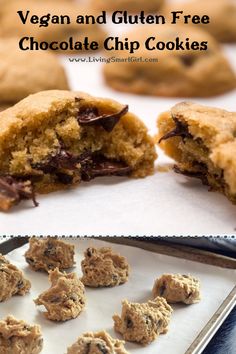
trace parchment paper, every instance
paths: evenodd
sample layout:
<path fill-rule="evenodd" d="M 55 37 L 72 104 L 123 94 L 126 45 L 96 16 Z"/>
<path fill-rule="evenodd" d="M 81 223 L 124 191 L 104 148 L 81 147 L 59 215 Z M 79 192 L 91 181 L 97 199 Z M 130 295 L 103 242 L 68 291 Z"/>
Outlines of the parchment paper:
<path fill-rule="evenodd" d="M 156 173 L 152 176 L 142 179 L 133 180 L 121 177 L 99 178 L 89 183 L 83 183 L 78 188 L 37 197 L 41 205 L 37 208 L 33 208 L 30 201 L 25 202 L 13 209 L 8 214 L 0 213 L 1 234 L 12 235 L 43 235 L 47 234 L 56 235 L 128 235 L 132 236 L 139 235 L 151 236 L 156 235 L 231 235 L 235 234 L 236 223 L 235 218 L 236 208 L 220 193 L 211 192 L 197 180 L 178 175 L 172 172 L 161 172 L 157 169 L 167 165 L 172 161 L 168 158 L 157 148 L 159 155 L 156 165 Z M 163 98 L 121 93 L 113 90 L 104 84 L 102 73 L 102 63 L 98 63 L 93 60 L 106 56 L 103 52 L 97 54 L 89 53 L 92 62 L 70 62 L 68 58 L 75 58 L 75 56 L 62 56 L 61 60 L 66 69 L 69 78 L 71 89 L 88 92 L 93 95 L 112 98 L 129 105 L 129 110 L 137 114 L 145 123 L 153 135 L 157 133 L 156 122 L 157 117 L 160 113 L 169 109 L 175 104 L 186 99 L 182 98 Z M 193 101 L 208 105 L 235 111 L 236 90 L 227 94 L 207 99 L 190 99 Z M 236 45 L 223 45 L 224 52 L 236 70 Z M 131 26 L 109 24 L 106 29 L 115 36 L 126 30 Z"/>
<path fill-rule="evenodd" d="M 127 258 L 132 270 L 129 281 L 125 284 L 115 288 L 92 289 L 86 288 L 87 303 L 86 308 L 78 318 L 64 323 L 55 323 L 44 318 L 41 308 L 34 305 L 33 300 L 43 291 L 49 287 L 46 273 L 31 271 L 25 261 L 23 255 L 28 247 L 28 244 L 8 254 L 7 258 L 23 270 L 32 283 L 32 288 L 30 293 L 24 297 L 16 296 L 5 302 L 0 304 L 1 319 L 9 314 L 13 314 L 16 318 L 23 319 L 31 323 L 37 323 L 41 325 L 44 339 L 44 347 L 43 354 L 66 354 L 66 348 L 76 341 L 77 337 L 84 332 L 105 329 L 114 337 L 121 338 L 118 334 L 113 331 L 113 322 L 112 317 L 115 312 L 121 314 L 121 301 L 126 298 L 134 302 L 144 302 L 151 298 L 151 291 L 155 278 L 166 272 L 188 274 L 198 277 L 201 282 L 202 299 L 200 303 L 192 305 L 175 305 L 168 333 L 160 336 L 157 340 L 150 345 L 145 347 L 130 343 L 125 346 L 132 354 L 151 354 L 155 353 L 174 354 L 183 354 L 212 316 L 233 288 L 236 282 L 236 271 L 224 269 L 154 253 L 132 247 L 112 244 L 98 240 L 83 239 L 69 241 L 76 245 L 76 259 L 77 265 L 74 270 L 81 276 L 80 263 L 83 257 L 83 251 L 89 246 L 110 246 Z"/>

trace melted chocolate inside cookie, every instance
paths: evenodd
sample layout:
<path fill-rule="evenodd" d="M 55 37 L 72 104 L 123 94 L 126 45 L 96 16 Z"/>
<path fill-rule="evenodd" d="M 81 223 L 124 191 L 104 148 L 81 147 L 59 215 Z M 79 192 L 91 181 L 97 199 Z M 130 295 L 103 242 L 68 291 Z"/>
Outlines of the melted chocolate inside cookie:
<path fill-rule="evenodd" d="M 99 125 L 103 127 L 103 129 L 107 131 L 107 132 L 111 132 L 119 121 L 121 117 L 125 115 L 128 111 L 128 107 L 126 104 L 121 110 L 116 113 L 99 115 L 99 112 L 97 107 L 83 107 L 79 110 L 78 117 L 78 121 L 81 126 L 95 125 Z"/>
<path fill-rule="evenodd" d="M 189 132 L 187 124 L 183 124 L 185 123 L 179 121 L 176 117 L 172 116 L 173 120 L 175 123 L 175 128 L 171 131 L 164 135 L 159 141 L 159 143 L 164 140 L 166 140 L 170 138 L 178 136 L 184 138 L 182 139 L 189 138 L 193 138 L 191 134 Z"/>

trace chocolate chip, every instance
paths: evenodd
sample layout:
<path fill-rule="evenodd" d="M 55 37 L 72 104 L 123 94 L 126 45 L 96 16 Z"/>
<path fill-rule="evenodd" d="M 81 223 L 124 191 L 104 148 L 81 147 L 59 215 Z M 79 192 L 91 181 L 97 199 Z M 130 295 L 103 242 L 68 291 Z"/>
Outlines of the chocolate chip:
<path fill-rule="evenodd" d="M 55 255 L 56 251 L 55 247 L 49 242 L 48 243 L 48 244 L 45 250 L 44 251 L 44 256 L 51 257 L 49 256 Z"/>
<path fill-rule="evenodd" d="M 196 57 L 191 55 L 184 55 L 180 57 L 180 59 L 183 64 L 184 65 L 188 67 L 192 66 L 196 61 Z"/>
<path fill-rule="evenodd" d="M 69 185 L 73 183 L 73 176 L 65 173 L 57 172 L 56 175 L 59 182 L 66 185 Z"/>
<path fill-rule="evenodd" d="M 126 327 L 128 328 L 132 328 L 133 326 L 133 322 L 130 317 L 126 317 L 125 319 Z"/>
<path fill-rule="evenodd" d="M 49 156 L 49 157 L 46 161 L 41 163 L 31 164 L 32 168 L 38 169 L 44 172 L 45 173 L 57 173 L 59 169 L 63 169 L 74 170 L 78 167 L 75 166 L 78 164 L 79 158 L 71 154 L 65 150 L 61 148 L 53 155 Z"/>
<path fill-rule="evenodd" d="M 192 138 L 192 135 L 189 133 L 187 124 L 185 124 L 182 122 L 178 121 L 178 119 L 174 117 L 173 118 L 173 119 L 175 123 L 175 128 L 171 131 L 166 134 L 161 138 L 160 137 L 159 143 L 161 143 L 161 141 L 166 140 L 173 137 L 179 136 L 183 138 L 183 139 L 188 138 Z"/>
<path fill-rule="evenodd" d="M 166 289 L 166 285 L 167 284 L 163 283 L 160 288 L 159 291 L 159 295 L 162 296 L 163 296 Z"/>
<path fill-rule="evenodd" d="M 186 299 L 187 297 L 187 299 L 191 297 L 193 293 L 191 292 L 187 295 Z"/>
<path fill-rule="evenodd" d="M 7 210 L 14 204 L 18 204 L 21 200 L 30 199 L 34 202 L 34 206 L 38 206 L 31 181 L 27 180 L 25 181 L 19 180 L 10 176 L 2 176 L 4 177 L 0 177 L 0 209 Z"/>
<path fill-rule="evenodd" d="M 103 129 L 107 131 L 107 132 L 111 132 L 119 121 L 121 117 L 125 115 L 128 111 L 128 107 L 126 104 L 121 110 L 116 113 L 99 115 L 99 110 L 95 107 L 81 107 L 81 108 L 78 113 L 78 121 L 80 125 L 90 126 L 93 125 L 99 125 L 103 127 Z"/>
<path fill-rule="evenodd" d="M 93 249 L 92 248 L 88 248 L 86 251 L 86 255 L 89 257 L 91 257 L 93 253 Z"/>
<path fill-rule="evenodd" d="M 84 181 L 89 181 L 94 178 L 101 176 L 126 176 L 130 174 L 132 170 L 131 167 L 128 166 L 122 162 L 117 161 L 110 159 L 98 154 L 92 154 L 90 160 L 85 162 L 81 162 L 81 179 Z"/>
<path fill-rule="evenodd" d="M 31 265 L 34 265 L 34 259 L 26 257 L 26 262 Z"/>
<path fill-rule="evenodd" d="M 184 175 L 188 177 L 191 177 L 200 179 L 203 185 L 205 185 L 209 186 L 208 178 L 207 177 L 207 173 L 205 171 L 201 171 L 201 170 L 194 172 L 196 171 L 189 171 L 183 170 L 176 165 L 174 165 L 174 172 Z"/>
<path fill-rule="evenodd" d="M 24 286 L 24 282 L 22 280 L 17 283 L 17 287 L 19 290 L 23 288 Z"/>
<path fill-rule="evenodd" d="M 98 349 L 101 353 L 102 354 L 109 354 L 108 350 L 107 349 L 104 344 L 98 343 L 96 345 Z"/>

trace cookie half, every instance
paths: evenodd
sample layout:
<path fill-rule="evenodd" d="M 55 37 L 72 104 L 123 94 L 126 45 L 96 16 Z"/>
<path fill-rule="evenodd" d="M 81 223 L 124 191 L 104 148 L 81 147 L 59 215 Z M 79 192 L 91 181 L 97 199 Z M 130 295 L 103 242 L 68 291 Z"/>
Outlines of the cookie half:
<path fill-rule="evenodd" d="M 156 155 L 153 139 L 147 134 L 147 129 L 141 120 L 128 111 L 128 106 L 120 104 L 113 100 L 93 97 L 84 93 L 54 90 L 56 91 L 45 91 L 29 96 L 11 108 L 0 113 L 0 202 L 1 208 L 6 210 L 23 199 L 33 198 L 33 191 L 45 193 L 60 189 L 101 176 L 120 176 L 143 177 L 152 174 Z"/>
<path fill-rule="evenodd" d="M 226 111 L 226 110 L 203 106 L 197 103 L 180 103 L 173 107 L 170 112 L 164 113 L 159 117 L 158 122 L 159 132 L 157 138 L 164 152 L 176 161 L 175 171 L 189 177 L 199 178 L 203 184 L 210 186 L 212 190 L 217 190 L 223 193 L 234 203 L 236 203 L 236 125 L 236 113 Z"/>
<path fill-rule="evenodd" d="M 171 97 L 208 97 L 224 93 L 234 89 L 236 86 L 236 79 L 235 74 L 229 63 L 222 53 L 218 44 L 210 34 L 198 28 L 188 26 L 168 25 L 161 26 L 155 25 L 148 26 L 139 26 L 124 36 L 124 38 L 129 38 L 129 41 L 139 41 L 141 45 L 139 49 L 133 54 L 128 54 L 124 51 L 116 52 L 116 61 L 105 64 L 103 72 L 106 83 L 114 89 L 124 92 L 147 95 Z M 200 43 L 204 42 L 208 42 L 208 50 L 200 50 L 201 43 L 198 50 L 191 49 L 177 50 L 176 42 L 183 42 L 184 49 L 188 47 L 186 38 L 189 38 L 191 43 L 196 42 Z M 148 48 L 156 48 L 158 42 L 164 42 L 171 50 L 147 50 L 145 43 L 147 39 L 153 37 L 156 39 L 149 41 Z"/>

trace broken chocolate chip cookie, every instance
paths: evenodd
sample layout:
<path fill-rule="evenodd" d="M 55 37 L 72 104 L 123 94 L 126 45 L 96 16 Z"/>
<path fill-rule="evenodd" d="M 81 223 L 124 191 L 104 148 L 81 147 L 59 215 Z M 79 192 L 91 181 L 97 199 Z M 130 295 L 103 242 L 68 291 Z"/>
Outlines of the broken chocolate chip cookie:
<path fill-rule="evenodd" d="M 200 301 L 200 284 L 199 280 L 195 278 L 190 275 L 172 274 L 164 274 L 155 281 L 152 292 L 154 299 L 158 296 L 164 297 L 168 303 L 176 303 L 181 302 L 187 304 L 191 304 L 196 303 Z"/>
<path fill-rule="evenodd" d="M 175 172 L 191 177 L 199 178 L 204 184 L 209 186 L 213 190 L 217 190 L 223 193 L 234 203 L 236 203 L 236 161 L 235 157 L 236 147 L 236 113 L 226 111 L 226 110 L 203 106 L 198 104 L 190 103 L 180 103 L 173 107 L 170 112 L 164 113 L 159 117 L 158 122 L 159 132 L 157 138 L 162 149 L 178 163 L 174 168 Z"/>
<path fill-rule="evenodd" d="M 47 312 L 44 312 L 46 318 L 53 321 L 66 321 L 75 318 L 80 314 L 83 309 L 85 305 L 85 295 L 84 286 L 80 280 L 77 277 L 76 273 L 68 273 L 68 274 L 60 272 L 57 267 L 54 271 L 49 271 L 49 280 L 51 283 L 51 287 L 47 290 L 42 293 L 35 301 L 34 299 L 36 305 L 42 305 L 46 308 Z"/>
<path fill-rule="evenodd" d="M 83 276 L 81 280 L 85 286 L 94 287 L 110 287 L 119 285 L 124 283 L 128 281 L 129 271 L 130 269 L 128 264 L 126 258 L 112 251 L 112 249 L 108 247 L 103 247 L 99 249 L 94 248 L 90 247 L 84 252 L 85 258 L 81 263 L 82 270 Z"/>
<path fill-rule="evenodd" d="M 153 173 L 154 162 L 156 155 L 153 139 L 148 135 L 145 125 L 134 115 L 128 112 L 128 107 L 110 99 L 96 98 L 80 92 L 56 91 L 45 91 L 32 95 L 21 101 L 13 107 L 0 113 L 0 209 L 6 210 L 23 199 L 32 199 L 36 206 L 34 193 L 46 193 L 71 186 L 84 181 L 89 181 L 100 176 L 120 176 L 143 177 Z"/>
<path fill-rule="evenodd" d="M 158 297 L 153 300 L 146 303 L 131 303 L 126 300 L 122 301 L 122 311 L 121 316 L 115 315 L 113 316 L 114 324 L 114 329 L 118 332 L 122 334 L 124 339 L 128 341 L 135 342 L 143 344 L 148 344 L 155 340 L 159 335 L 167 332 L 171 314 L 173 309 L 167 304 L 166 300 L 162 297 Z"/>
<path fill-rule="evenodd" d="M 106 331 L 102 331 L 94 333 L 93 332 L 85 333 L 79 337 L 75 343 L 67 349 L 67 354 L 128 354 L 124 347 L 125 342 L 117 339 L 112 338 Z"/>
<path fill-rule="evenodd" d="M 25 254 L 26 261 L 34 271 L 43 270 L 47 272 L 56 268 L 60 270 L 68 269 L 73 267 L 75 263 L 74 260 L 74 245 L 65 242 L 53 237 L 43 238 L 36 238 L 34 237 L 29 240 L 29 248 Z"/>
<path fill-rule="evenodd" d="M 30 325 L 22 320 L 16 320 L 13 316 L 9 316 L 4 319 L 0 321 L 0 354 L 38 354 L 42 351 L 43 345 L 43 340 L 41 332 L 40 326 L 36 325 Z"/>
<path fill-rule="evenodd" d="M 29 280 L 25 279 L 23 272 L 20 270 L 14 265 L 9 262 L 4 256 L 0 254 L 0 302 L 4 301 L 10 298 L 14 295 L 24 295 L 29 292 L 30 288 L 31 288 L 31 284 Z"/>

